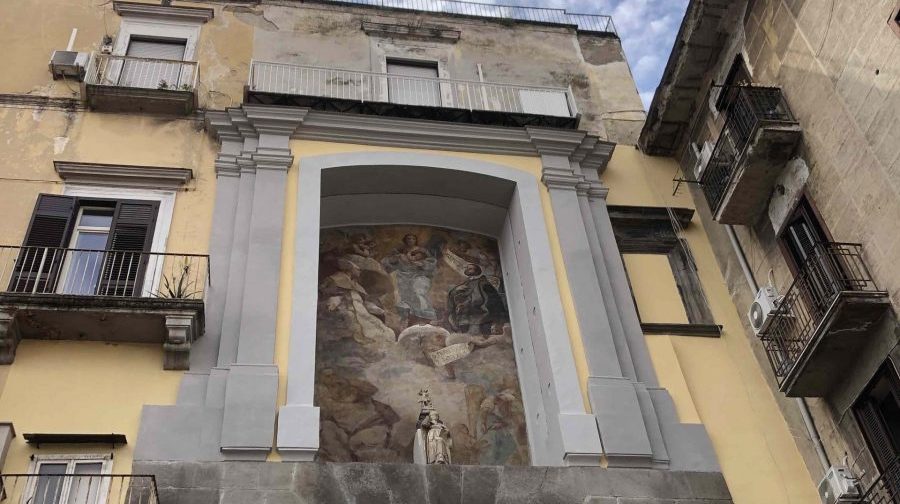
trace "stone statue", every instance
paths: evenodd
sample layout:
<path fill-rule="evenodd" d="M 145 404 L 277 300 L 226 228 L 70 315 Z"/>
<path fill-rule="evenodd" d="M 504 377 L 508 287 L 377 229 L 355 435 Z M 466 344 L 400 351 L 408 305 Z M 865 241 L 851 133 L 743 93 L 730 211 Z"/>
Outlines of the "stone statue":
<path fill-rule="evenodd" d="M 422 426 L 426 431 L 425 439 L 426 464 L 448 464 L 452 463 L 451 458 L 452 439 L 448 427 L 441 421 L 438 413 L 434 409 L 428 413 L 428 417 L 423 421 Z"/>
<path fill-rule="evenodd" d="M 439 413 L 434 409 L 428 389 L 424 389 L 419 392 L 421 407 L 414 443 L 414 462 L 421 464 L 452 464 L 451 457 L 452 439 L 448 428 L 440 418 Z"/>

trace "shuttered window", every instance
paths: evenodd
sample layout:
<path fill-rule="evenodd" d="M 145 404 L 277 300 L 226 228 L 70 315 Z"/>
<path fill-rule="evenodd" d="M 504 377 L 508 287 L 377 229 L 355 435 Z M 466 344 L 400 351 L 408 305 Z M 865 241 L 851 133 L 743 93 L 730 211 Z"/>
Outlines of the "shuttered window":
<path fill-rule="evenodd" d="M 410 62 L 394 60 L 388 60 L 387 64 L 389 100 L 392 103 L 427 106 L 441 106 L 441 98 L 440 85 L 438 81 L 438 68 L 436 63 L 421 62 Z"/>
<path fill-rule="evenodd" d="M 120 296 L 139 295 L 148 258 L 146 253 L 150 250 L 159 207 L 158 201 L 104 200 L 41 194 L 38 198 L 9 287 L 9 291 L 20 292 L 113 295 Z M 87 242 L 75 239 L 78 243 L 71 243 L 73 231 L 80 219 L 87 217 L 96 219 L 104 214 L 112 215 L 105 244 L 91 243 L 89 250 L 75 251 Z M 72 278 L 88 279 L 90 284 L 71 282 Z"/>
<path fill-rule="evenodd" d="M 860 396 L 853 408 L 854 412 L 872 455 L 880 469 L 884 470 L 888 466 L 900 455 L 900 379 L 892 363 L 889 361 L 882 366 L 872 382 Z"/>
<path fill-rule="evenodd" d="M 146 58 L 173 60 L 183 60 L 186 46 L 186 41 L 182 40 L 166 40 L 142 39 L 132 37 L 128 45 L 127 56 Z"/>

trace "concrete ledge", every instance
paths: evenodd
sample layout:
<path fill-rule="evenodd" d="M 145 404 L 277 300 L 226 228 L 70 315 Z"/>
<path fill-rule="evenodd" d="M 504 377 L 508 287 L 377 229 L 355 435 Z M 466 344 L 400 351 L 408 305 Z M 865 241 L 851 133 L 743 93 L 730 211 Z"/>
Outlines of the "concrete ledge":
<path fill-rule="evenodd" d="M 135 462 L 134 472 L 156 475 L 161 503 L 205 504 L 239 502 L 334 504 L 352 502 L 371 504 L 420 504 L 424 502 L 464 504 L 537 503 L 582 504 L 586 502 L 609 504 L 635 503 L 652 504 L 687 502 L 694 504 L 728 504 L 733 502 L 721 473 L 678 472 L 647 469 L 605 469 L 597 467 L 423 466 L 410 464 L 221 462 L 199 463 L 169 462 Z"/>

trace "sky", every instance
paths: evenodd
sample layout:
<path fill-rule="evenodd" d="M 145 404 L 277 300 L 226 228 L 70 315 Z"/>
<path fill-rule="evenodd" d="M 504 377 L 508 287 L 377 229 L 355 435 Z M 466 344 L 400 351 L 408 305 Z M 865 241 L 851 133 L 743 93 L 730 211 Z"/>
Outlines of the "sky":
<path fill-rule="evenodd" d="M 600 14 L 611 15 L 621 40 L 645 108 L 648 109 L 665 66 L 687 5 L 688 0 L 532 0 L 523 2 L 504 0 L 496 0 L 491 3 L 529 5 L 567 9 L 570 13 Z"/>

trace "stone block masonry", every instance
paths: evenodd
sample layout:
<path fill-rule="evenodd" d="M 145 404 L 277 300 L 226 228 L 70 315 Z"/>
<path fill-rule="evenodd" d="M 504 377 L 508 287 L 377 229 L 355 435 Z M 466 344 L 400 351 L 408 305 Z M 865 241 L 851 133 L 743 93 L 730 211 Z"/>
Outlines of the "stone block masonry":
<path fill-rule="evenodd" d="M 429 465 L 361 463 L 168 462 L 135 463 L 135 473 L 156 475 L 161 504 L 348 504 L 526 504 L 731 504 L 732 500 L 721 473 L 666 471 L 647 469 L 605 469 L 597 467 L 541 467 Z"/>

